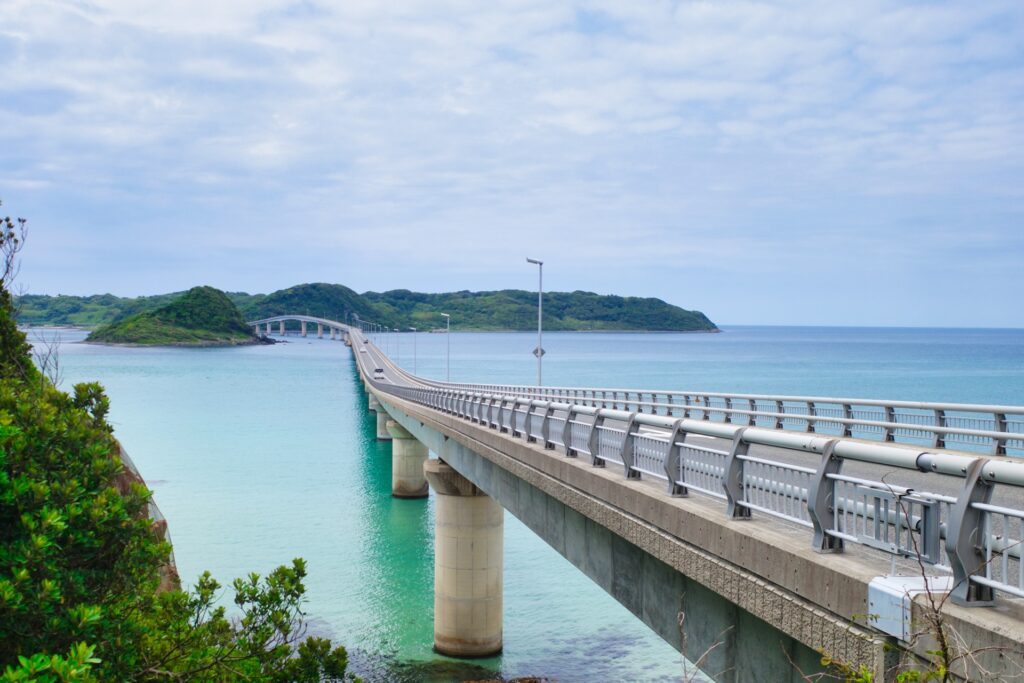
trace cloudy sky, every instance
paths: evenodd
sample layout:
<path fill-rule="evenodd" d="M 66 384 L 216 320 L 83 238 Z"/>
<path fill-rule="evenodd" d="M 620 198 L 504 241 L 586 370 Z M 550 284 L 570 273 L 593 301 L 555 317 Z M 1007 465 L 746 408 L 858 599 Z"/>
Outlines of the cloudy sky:
<path fill-rule="evenodd" d="M 972 2 L 731 2 L 558 2 L 551 0 L 441 1 L 0 0 L 0 195 L 6 211 L 29 218 L 32 231 L 20 282 L 32 292 L 152 294 L 205 283 L 229 290 L 268 291 L 306 281 L 340 282 L 359 290 L 533 288 L 537 271 L 523 257 L 544 258 L 546 288 L 659 297 L 729 323 L 1024 326 L 1024 4 L 1019 0 Z"/>

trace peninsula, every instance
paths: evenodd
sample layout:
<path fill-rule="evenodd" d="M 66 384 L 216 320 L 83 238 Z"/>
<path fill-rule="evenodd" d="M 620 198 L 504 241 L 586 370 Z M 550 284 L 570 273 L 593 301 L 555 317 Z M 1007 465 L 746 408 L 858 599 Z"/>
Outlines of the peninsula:
<path fill-rule="evenodd" d="M 91 333 L 86 341 L 97 343 L 155 346 L 222 346 L 252 344 L 259 341 L 246 324 L 236 305 L 222 291 L 206 286 L 200 286 L 192 289 L 170 302 L 151 311 L 134 314 L 102 326 Z"/>

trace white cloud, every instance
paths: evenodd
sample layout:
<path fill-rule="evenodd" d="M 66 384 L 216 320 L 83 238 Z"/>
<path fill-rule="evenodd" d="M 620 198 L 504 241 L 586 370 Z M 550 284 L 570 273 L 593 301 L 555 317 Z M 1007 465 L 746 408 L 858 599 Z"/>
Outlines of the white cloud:
<path fill-rule="evenodd" d="M 55 232 L 40 246 L 60 269 L 40 266 L 39 288 L 68 291 L 100 277 L 61 251 L 85 222 L 113 261 L 130 245 L 148 255 L 184 252 L 168 232 L 188 234 L 189 248 L 224 255 L 243 247 L 251 260 L 351 258 L 362 264 L 350 276 L 379 289 L 392 277 L 376 258 L 383 238 L 404 265 L 427 274 L 420 288 L 472 287 L 447 276 L 463 257 L 495 280 L 509 272 L 508 253 L 522 245 L 543 245 L 564 257 L 565 277 L 592 289 L 629 289 L 635 268 L 678 268 L 681 260 L 739 279 L 794 266 L 808 253 L 806 226 L 839 223 L 846 254 L 856 253 L 869 220 L 896 245 L 880 257 L 880 267 L 910 267 L 918 235 L 931 227 L 967 230 L 963 206 L 989 201 L 988 229 L 1005 238 L 1019 226 L 1024 138 L 1024 9 L 1016 2 L 914 4 L 785 2 L 460 2 L 290 1 L 10 0 L 0 6 L 0 71 L 4 79 L 0 193 L 22 195 Z M 161 290 L 186 286 L 197 274 L 182 255 L 182 268 L 147 286 L 121 281 L 117 268 L 103 268 L 104 289 Z M 233 288 L 267 289 L 287 281 L 256 282 L 247 263 Z M 948 244 L 929 258 L 954 257 L 963 246 Z M 753 314 L 757 310 L 722 298 L 713 302 Z M 291 235 L 282 245 L 282 221 Z M 853 272 L 855 262 L 833 266 Z"/>

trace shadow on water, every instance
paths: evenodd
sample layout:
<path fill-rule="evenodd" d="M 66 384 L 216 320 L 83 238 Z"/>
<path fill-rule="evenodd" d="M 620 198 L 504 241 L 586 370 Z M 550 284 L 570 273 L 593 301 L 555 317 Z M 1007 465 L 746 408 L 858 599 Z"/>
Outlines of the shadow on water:
<path fill-rule="evenodd" d="M 388 657 L 362 652 L 350 653 L 350 668 L 369 681 L 386 681 L 396 683 L 444 683 L 455 681 L 462 683 L 476 682 L 483 683 L 539 683 L 555 679 L 532 677 L 503 678 L 501 674 L 488 667 L 469 662 L 440 657 L 430 661 L 401 661 L 393 657 Z"/>

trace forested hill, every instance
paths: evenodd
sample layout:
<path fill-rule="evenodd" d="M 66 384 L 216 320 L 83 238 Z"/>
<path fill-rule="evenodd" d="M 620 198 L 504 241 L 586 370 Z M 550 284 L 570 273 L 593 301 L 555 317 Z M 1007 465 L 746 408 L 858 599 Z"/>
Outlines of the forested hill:
<path fill-rule="evenodd" d="M 247 320 L 287 313 L 300 313 L 351 322 L 357 318 L 392 327 L 414 327 L 427 330 L 443 327 L 442 312 L 451 314 L 452 329 L 471 330 L 530 330 L 536 327 L 536 293 L 522 290 L 428 294 L 404 290 L 358 293 L 342 285 L 317 283 L 299 285 L 269 294 L 226 293 Z M 655 298 L 624 297 L 577 291 L 573 292 L 546 292 L 544 296 L 544 327 L 549 330 L 717 331 L 716 326 L 702 312 L 686 310 Z M 135 298 L 121 298 L 109 295 L 83 297 L 67 296 L 22 295 L 18 301 L 20 308 L 18 319 L 21 324 L 97 326 L 140 313 L 154 310 L 179 297 L 179 293 Z"/>
<path fill-rule="evenodd" d="M 411 318 L 424 327 L 441 324 L 441 312 L 450 313 L 453 327 L 486 330 L 527 330 L 537 328 L 537 293 L 520 290 L 506 290 L 486 292 L 460 292 L 436 294 L 417 293 L 406 290 L 393 290 L 384 293 L 368 292 L 362 296 L 392 318 Z M 683 309 L 655 298 L 624 297 L 577 291 L 573 292 L 545 292 L 543 301 L 544 327 L 549 330 L 630 330 L 656 331 L 713 331 L 717 328 L 703 313 Z"/>

